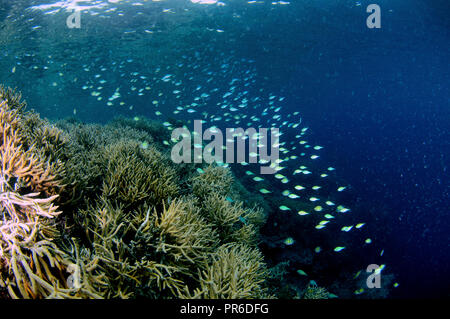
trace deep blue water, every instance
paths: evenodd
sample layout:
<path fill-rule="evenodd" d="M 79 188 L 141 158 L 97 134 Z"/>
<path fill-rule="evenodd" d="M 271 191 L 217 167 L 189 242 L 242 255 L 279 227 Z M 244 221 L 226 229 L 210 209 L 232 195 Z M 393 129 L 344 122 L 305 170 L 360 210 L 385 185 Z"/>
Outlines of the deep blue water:
<path fill-rule="evenodd" d="M 267 77 L 272 78 L 289 99 L 289 111 L 300 111 L 313 132 L 313 139 L 326 146 L 325 153 L 336 162 L 342 174 L 358 193 L 359 201 L 368 206 L 375 225 L 373 230 L 386 248 L 385 254 L 401 285 L 392 291 L 392 297 L 426 297 L 448 296 L 450 291 L 450 224 L 449 220 L 450 164 L 450 21 L 450 3 L 446 1 L 376 1 L 382 7 L 382 29 L 365 28 L 366 6 L 375 1 L 361 1 L 361 6 L 355 6 L 356 1 L 316 1 L 307 5 L 299 3 L 293 5 L 294 9 L 269 24 L 261 23 L 259 37 L 248 41 L 248 51 L 252 50 L 255 40 L 262 49 L 258 60 Z M 272 62 L 267 67 L 267 59 Z"/>
<path fill-rule="evenodd" d="M 301 112 L 302 124 L 309 127 L 309 143 L 324 146 L 321 156 L 338 168 L 339 177 L 349 184 L 357 212 L 367 220 L 370 236 L 377 241 L 377 250 L 359 249 L 350 261 L 378 262 L 379 249 L 384 249 L 383 261 L 400 285 L 391 291 L 391 297 L 448 297 L 450 292 L 450 204 L 450 2 L 442 0 L 377 1 L 312 1 L 292 1 L 284 7 L 271 5 L 269 1 L 260 6 L 250 6 L 238 1 L 226 1 L 224 8 L 187 6 L 195 12 L 197 19 L 178 22 L 178 28 L 173 28 L 168 17 L 148 11 L 144 18 L 137 14 L 141 7 L 130 8 L 125 27 L 115 20 L 105 20 L 108 26 L 98 26 L 98 16 L 82 16 L 87 27 L 81 35 L 73 33 L 62 39 L 65 29 L 44 25 L 45 33 L 37 35 L 28 29 L 48 18 L 26 11 L 16 11 L 17 19 L 26 19 L 35 14 L 38 18 L 16 33 L 17 47 L 2 47 L 0 82 L 20 88 L 32 107 L 51 119 L 72 116 L 75 107 L 77 117 L 84 121 L 105 122 L 116 115 L 135 116 L 155 116 L 150 101 L 142 100 L 133 93 L 123 94 L 133 109 L 121 108 L 112 110 L 81 89 L 104 65 L 113 68 L 103 77 L 108 81 L 104 86 L 113 93 L 116 86 L 131 86 L 133 77 L 128 74 L 119 77 L 115 72 L 119 62 L 133 58 L 124 68 L 130 72 L 145 72 L 160 65 L 173 67 L 160 73 L 176 73 L 182 79 L 187 101 L 199 85 L 209 89 L 217 86 L 222 94 L 209 100 L 208 111 L 213 112 L 230 79 L 254 74 L 254 81 L 240 90 L 248 90 L 251 97 L 259 94 L 259 89 L 285 97 L 282 114 L 286 116 L 296 111 Z M 148 29 L 151 24 L 160 26 L 167 38 L 149 44 L 133 34 L 122 35 L 124 31 Z M 374 2 L 382 9 L 382 29 L 367 29 L 366 24 L 366 6 Z M 224 35 L 203 31 L 185 38 L 172 36 L 170 31 L 182 33 L 183 28 L 204 27 L 225 29 Z M 33 65 L 47 65 L 50 60 L 64 75 L 61 80 L 56 71 L 49 74 Z M 171 1 L 158 5 L 182 10 L 186 4 Z M 26 72 L 9 74 L 18 59 Z M 233 64 L 231 71 L 220 77 L 221 63 Z M 44 3 L 48 1 L 24 1 L 24 7 Z M 55 19 L 61 26 L 67 14 L 62 14 Z M 36 57 L 24 57 L 23 52 L 37 52 Z M 162 83 L 161 92 L 167 93 L 173 90 Z M 89 73 L 82 73 L 83 64 L 93 68 Z M 186 64 L 175 72 L 174 62 Z M 176 100 L 168 98 L 165 105 L 172 105 Z M 197 77 L 192 83 L 186 79 L 190 76 Z M 54 81 L 59 83 L 56 89 L 50 86 Z M 9 1 L 0 2 L 5 9 Z M 203 68 L 211 73 L 202 74 Z M 246 111 L 251 116 L 253 108 Z"/>
<path fill-rule="evenodd" d="M 402 285 L 392 294 L 399 297 L 448 296 L 450 279 L 449 233 L 450 147 L 450 37 L 449 19 L 444 16 L 450 11 L 449 4 L 443 1 L 408 1 L 408 6 L 399 1 L 379 2 L 383 9 L 382 30 L 364 29 L 361 25 L 361 11 L 348 9 L 343 20 L 339 14 L 345 10 L 340 8 L 331 18 L 327 15 L 329 37 L 314 40 L 314 54 L 306 61 L 302 57 L 290 59 L 293 70 L 285 83 L 287 92 L 296 98 L 290 105 L 291 109 L 300 109 L 314 132 L 314 136 L 326 146 L 327 155 L 336 160 L 362 201 L 372 208 L 372 214 L 378 215 L 379 223 L 375 231 L 384 242 L 386 254 Z M 303 34 L 293 35 L 295 43 L 306 43 Z M 392 14 L 385 12 L 392 7 Z M 319 21 L 319 15 L 311 21 Z"/>

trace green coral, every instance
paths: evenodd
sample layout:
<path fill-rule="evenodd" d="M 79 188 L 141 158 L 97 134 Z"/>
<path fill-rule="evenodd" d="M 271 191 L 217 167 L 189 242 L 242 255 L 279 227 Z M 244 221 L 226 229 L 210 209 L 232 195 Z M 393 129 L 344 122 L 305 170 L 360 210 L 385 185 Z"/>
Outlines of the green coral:
<path fill-rule="evenodd" d="M 104 196 L 115 199 L 126 205 L 138 205 L 143 202 L 148 202 L 154 205 L 160 205 L 165 199 L 174 197 L 178 192 L 178 187 L 174 180 L 176 172 L 170 167 L 167 159 L 159 152 L 155 148 L 142 149 L 137 141 L 122 140 L 104 148 L 104 156 L 106 163 L 106 173 L 103 181 L 102 192 Z"/>
<path fill-rule="evenodd" d="M 238 242 L 244 242 L 251 245 L 255 245 L 257 243 L 259 226 L 264 219 L 264 215 L 262 211 L 256 208 L 254 209 L 244 208 L 242 202 L 235 201 L 231 202 L 225 197 L 212 193 L 202 201 L 202 215 L 209 221 L 218 232 L 221 243 Z"/>
<path fill-rule="evenodd" d="M 6 182 L 2 187 L 2 226 L 0 269 L 0 293 L 15 298 L 180 298 L 190 297 L 213 298 L 269 298 L 265 281 L 268 274 L 262 255 L 257 246 L 259 230 L 265 219 L 263 211 L 256 207 L 244 207 L 231 172 L 228 168 L 211 166 L 199 174 L 194 165 L 174 165 L 170 159 L 170 151 L 163 141 L 169 135 L 162 125 L 143 119 L 135 120 L 119 119 L 108 125 L 85 124 L 74 121 L 62 121 L 52 124 L 33 112 L 25 112 L 25 105 L 12 90 L 0 88 L 0 96 L 2 100 L 1 117 L 3 140 L 2 166 L 8 168 L 2 172 Z"/>
<path fill-rule="evenodd" d="M 229 194 L 233 181 L 230 171 L 226 168 L 217 166 L 208 166 L 201 175 L 200 173 L 192 179 L 192 188 L 194 195 L 200 198 L 205 198 L 211 194 L 215 194 L 225 196 Z"/>
<path fill-rule="evenodd" d="M 325 288 L 321 287 L 320 287 L 314 282 L 310 282 L 309 284 L 304 291 L 302 297 L 304 299 L 328 299 L 330 294 L 329 293 Z"/>
<path fill-rule="evenodd" d="M 195 289 L 191 295 L 187 290 L 185 297 L 192 298 L 224 299 L 263 298 L 269 297 L 263 283 L 268 274 L 262 255 L 257 249 L 240 244 L 227 244 L 219 247 L 213 256 L 211 264 L 199 275 L 200 283 L 200 287 Z"/>
<path fill-rule="evenodd" d="M 96 295 L 87 286 L 81 286 L 76 289 L 68 285 L 68 269 L 75 261 L 73 257 L 63 249 L 56 244 L 63 236 L 58 229 L 58 216 L 62 213 L 57 205 L 59 195 L 56 193 L 63 188 L 59 176 L 63 171 L 60 162 L 42 152 L 37 146 L 36 138 L 32 136 L 24 125 L 28 114 L 24 113 L 24 104 L 20 102 L 20 95 L 14 95 L 12 91 L 0 88 L 0 148 L 1 160 L 0 185 L 0 287 L 6 290 L 11 298 L 70 298 L 85 297 Z M 47 126 L 42 128 L 42 137 L 56 137 L 58 132 Z"/>

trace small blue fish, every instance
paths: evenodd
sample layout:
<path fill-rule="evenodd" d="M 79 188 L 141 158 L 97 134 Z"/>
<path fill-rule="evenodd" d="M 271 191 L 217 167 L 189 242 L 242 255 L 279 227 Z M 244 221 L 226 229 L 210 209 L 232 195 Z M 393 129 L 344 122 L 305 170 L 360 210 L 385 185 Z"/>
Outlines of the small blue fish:
<path fill-rule="evenodd" d="M 246 225 L 247 224 L 247 220 L 241 216 L 239 216 L 239 220 L 244 224 Z"/>
<path fill-rule="evenodd" d="M 235 201 L 230 197 L 228 196 L 227 195 L 226 200 L 232 203 Z"/>

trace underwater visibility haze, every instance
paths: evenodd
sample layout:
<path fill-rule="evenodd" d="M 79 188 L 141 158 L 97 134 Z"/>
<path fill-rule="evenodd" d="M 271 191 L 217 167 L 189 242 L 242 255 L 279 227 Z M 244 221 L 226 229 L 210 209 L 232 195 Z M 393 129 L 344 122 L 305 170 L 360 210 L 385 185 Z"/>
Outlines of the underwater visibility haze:
<path fill-rule="evenodd" d="M 0 94 L 1 142 L 0 298 L 261 298 L 306 299 L 448 298 L 450 294 L 450 167 L 450 2 L 445 0 L 326 0 L 252 1 L 230 0 L 84 0 L 0 0 Z M 174 159 L 189 150 L 187 162 Z"/>

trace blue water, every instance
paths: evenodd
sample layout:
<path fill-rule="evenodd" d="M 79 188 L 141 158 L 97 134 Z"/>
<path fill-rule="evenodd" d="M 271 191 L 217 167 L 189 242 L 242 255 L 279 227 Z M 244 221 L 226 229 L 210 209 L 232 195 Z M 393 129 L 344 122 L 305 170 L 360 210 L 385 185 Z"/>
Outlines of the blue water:
<path fill-rule="evenodd" d="M 450 11 L 449 2 L 419 1 L 408 1 L 408 6 L 399 1 L 379 3 L 384 9 L 382 30 L 362 30 L 359 10 L 346 10 L 345 20 L 340 15 L 341 9 L 327 19 L 329 36 L 316 40 L 314 51 L 323 53 L 323 58 L 315 56 L 306 61 L 292 59 L 293 69 L 287 90 L 297 98 L 290 107 L 300 108 L 314 130 L 314 135 L 326 145 L 327 152 L 337 161 L 362 201 L 366 203 L 379 221 L 375 230 L 386 246 L 386 258 L 391 261 L 401 285 L 392 295 L 401 297 L 448 296 L 450 279 L 449 235 L 450 147 L 450 36 L 449 19 L 444 16 Z M 302 43 L 304 38 L 299 34 L 294 42 Z M 385 12 L 392 7 L 393 13 Z M 305 78 L 305 63 L 308 70 Z"/>
<path fill-rule="evenodd" d="M 347 262 L 384 262 L 400 286 L 389 293 L 392 298 L 448 297 L 450 292 L 450 204 L 450 2 L 443 0 L 375 1 L 320 0 L 316 1 L 290 1 L 290 5 L 272 5 L 268 0 L 258 6 L 239 1 L 223 1 L 227 6 L 201 6 L 173 1 L 156 3 L 157 8 L 190 9 L 195 17 L 172 23 L 169 16 L 126 3 L 125 25 L 114 19 L 103 19 L 105 25 L 100 25 L 98 16 L 81 16 L 86 28 L 63 37 L 67 31 L 63 25 L 66 13 L 54 15 L 55 27 L 41 14 L 29 11 L 11 10 L 11 3 L 0 1 L 0 18 L 4 20 L 7 13 L 23 21 L 35 15 L 37 19 L 24 23 L 24 30 L 11 31 L 17 39 L 15 46 L 2 46 L 0 83 L 18 87 L 33 108 L 50 118 L 61 118 L 75 115 L 83 121 L 105 122 L 117 115 L 134 116 L 155 116 L 149 110 L 151 101 L 144 101 L 131 93 L 125 94 L 129 108 L 118 108 L 113 111 L 103 102 L 96 101 L 80 87 L 101 71 L 101 65 L 113 66 L 103 77 L 111 96 L 117 86 L 130 87 L 132 78 L 128 72 L 143 72 L 162 65 L 171 67 L 160 74 L 175 73 L 184 81 L 185 99 L 189 100 L 198 85 L 210 89 L 217 86 L 221 95 L 207 99 L 212 113 L 214 105 L 228 89 L 225 84 L 233 78 L 254 74 L 254 81 L 239 89 L 249 91 L 249 96 L 256 96 L 261 88 L 285 97 L 282 114 L 286 116 L 296 111 L 301 112 L 302 124 L 307 126 L 311 145 L 324 145 L 321 156 L 338 169 L 340 179 L 349 185 L 355 212 L 366 219 L 368 232 L 377 245 L 374 249 L 357 248 L 356 255 L 346 258 Z M 381 6 L 381 29 L 367 29 L 366 24 L 366 6 L 374 2 Z M 150 45 L 132 32 L 145 31 L 156 24 L 167 36 Z M 57 72 L 48 73 L 39 66 L 54 64 L 65 76 L 58 76 Z M 134 61 L 125 63 L 128 74 L 118 77 L 119 63 L 129 59 Z M 50 1 L 25 1 L 14 3 L 25 8 Z M 221 63 L 233 64 L 228 73 L 221 74 Z M 204 26 L 213 29 L 225 29 L 224 33 L 204 31 Z M 29 31 L 32 27 L 43 21 L 41 31 Z M 159 89 L 165 93 L 173 90 L 163 84 Z M 85 64 L 93 69 L 87 73 L 81 71 Z M 23 53 L 35 51 L 37 56 L 27 57 Z M 178 68 L 172 63 L 184 61 L 185 65 Z M 177 101 L 167 97 L 166 106 Z M 10 71 L 14 64 L 18 69 L 13 75 Z M 184 37 L 183 29 L 193 31 Z M 252 116 L 253 109 L 242 111 Z M 144 18 L 138 13 L 145 10 Z M 192 83 L 187 79 L 196 76 Z"/>
<path fill-rule="evenodd" d="M 384 245 L 386 258 L 397 275 L 400 286 L 392 291 L 392 297 L 436 297 L 449 296 L 450 278 L 449 196 L 450 188 L 450 49 L 450 2 L 444 1 L 377 1 L 382 9 L 382 29 L 365 29 L 365 7 L 374 1 L 361 1 L 362 6 L 354 6 L 354 1 L 315 1 L 306 11 L 300 2 L 296 10 L 286 13 L 287 19 L 279 18 L 276 24 L 262 26 L 260 44 L 270 48 L 275 65 L 267 67 L 267 73 L 277 81 L 280 88 L 289 98 L 289 111 L 300 110 L 313 132 L 314 138 L 325 146 L 325 154 L 334 160 L 369 211 L 374 220 L 372 231 Z M 268 35 L 275 32 L 283 35 L 283 39 Z M 264 57 L 259 62 L 264 65 Z"/>

